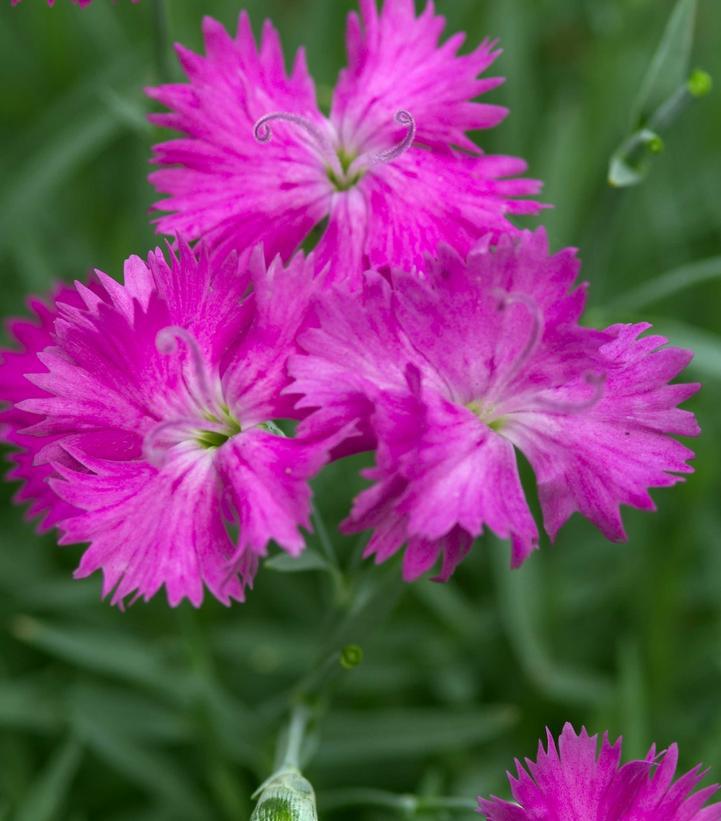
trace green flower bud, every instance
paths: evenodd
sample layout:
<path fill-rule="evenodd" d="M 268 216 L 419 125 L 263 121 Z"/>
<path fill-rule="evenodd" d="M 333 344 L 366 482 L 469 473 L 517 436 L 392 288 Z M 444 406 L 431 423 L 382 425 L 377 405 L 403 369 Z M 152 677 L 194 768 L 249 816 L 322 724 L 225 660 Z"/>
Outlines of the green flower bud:
<path fill-rule="evenodd" d="M 657 134 L 652 134 L 649 138 L 646 144 L 651 153 L 657 154 L 663 152 L 665 147 L 663 139 Z"/>
<path fill-rule="evenodd" d="M 692 96 L 697 98 L 705 96 L 710 93 L 713 87 L 713 80 L 710 74 L 702 69 L 695 69 L 692 73 L 688 81 L 688 89 Z"/>
<path fill-rule="evenodd" d="M 354 668 L 361 664 L 363 657 L 363 650 L 359 645 L 353 644 L 349 644 L 342 648 L 340 659 L 340 664 L 344 669 L 349 670 Z"/>
<path fill-rule="evenodd" d="M 314 790 L 311 784 L 296 769 L 285 769 L 275 774 L 265 783 L 250 821 L 318 821 Z"/>

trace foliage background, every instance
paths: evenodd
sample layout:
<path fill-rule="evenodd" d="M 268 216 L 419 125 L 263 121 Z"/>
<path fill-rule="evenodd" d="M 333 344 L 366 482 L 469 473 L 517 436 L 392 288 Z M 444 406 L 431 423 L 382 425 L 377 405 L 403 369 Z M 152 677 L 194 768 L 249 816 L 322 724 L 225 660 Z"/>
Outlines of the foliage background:
<path fill-rule="evenodd" d="M 605 183 L 608 158 L 627 130 L 630 107 L 673 4 L 667 0 L 438 0 L 452 30 L 464 29 L 473 44 L 486 34 L 499 35 L 506 50 L 497 67 L 509 82 L 492 96 L 513 108 L 504 126 L 479 136 L 485 149 L 525 155 L 555 208 L 543 216 L 555 244 L 581 247 L 595 323 L 650 318 L 677 343 L 694 345 L 698 353 L 690 374 L 706 384 L 692 404 L 703 426 L 695 473 L 685 485 L 656 493 L 658 514 L 626 512 L 629 543 L 609 545 L 584 520 L 571 521 L 553 548 L 546 544 L 520 571 L 509 573 L 507 547 L 489 541 L 479 544 L 448 586 L 419 582 L 406 589 L 380 631 L 369 623 L 345 637 L 362 642 L 366 658 L 358 669 L 339 672 L 335 695 L 316 731 L 317 751 L 306 771 L 317 788 L 323 819 L 391 819 L 401 814 L 390 809 L 341 809 L 347 787 L 465 797 L 506 789 L 503 773 L 514 755 L 532 754 L 546 724 L 556 733 L 565 719 L 624 736 L 627 756 L 643 755 L 651 742 L 680 741 L 684 767 L 703 760 L 721 781 L 721 418 L 721 330 L 718 305 L 721 294 L 721 109 L 718 92 L 694 107 L 673 127 L 646 183 L 630 191 L 611 191 Z M 227 610 L 214 602 L 170 611 L 161 598 L 123 613 L 99 602 L 99 580 L 71 581 L 79 548 L 57 549 L 52 536 L 38 538 L 11 503 L 12 487 L 2 487 L 0 543 L 0 818 L 21 821 L 186 821 L 248 818 L 250 792 L 269 772 L 284 693 L 312 669 L 343 613 L 329 608 L 328 578 L 323 573 L 263 571 L 247 604 Z M 144 178 L 153 132 L 146 124 L 142 86 L 178 72 L 157 17 L 160 3 L 98 0 L 88 9 L 28 0 L 12 10 L 6 0 L 0 12 L 0 274 L 3 314 L 18 314 L 27 295 L 99 267 L 117 275 L 127 254 L 145 252 L 155 241 L 146 213 L 154 197 Z M 304 42 L 325 102 L 344 57 L 343 20 L 349 0 L 256 0 L 245 3 L 257 28 L 266 14 L 279 26 L 288 52 Z M 168 0 L 169 36 L 199 50 L 202 12 L 233 26 L 239 0 Z M 317 480 L 317 503 L 331 531 L 359 484 L 353 463 L 334 466 Z M 693 61 L 721 79 L 721 3 L 701 0 Z M 682 269 L 679 284 L 700 270 L 708 279 L 665 295 L 656 277 L 669 270 L 703 260 L 702 268 Z M 382 618 L 401 588 L 382 571 L 366 570 L 383 592 L 367 611 Z M 335 539 L 343 563 L 354 568 L 355 542 Z"/>

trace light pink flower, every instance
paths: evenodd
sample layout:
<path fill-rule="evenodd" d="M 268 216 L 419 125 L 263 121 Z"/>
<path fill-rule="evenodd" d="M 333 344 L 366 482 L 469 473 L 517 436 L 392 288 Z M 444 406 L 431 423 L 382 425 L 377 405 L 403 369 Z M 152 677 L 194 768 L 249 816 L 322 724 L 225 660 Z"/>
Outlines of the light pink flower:
<path fill-rule="evenodd" d="M 151 115 L 152 122 L 184 133 L 185 137 L 156 145 L 153 161 L 162 167 L 149 177 L 159 191 L 169 196 L 155 207 L 169 213 L 158 220 L 160 232 L 203 238 L 224 250 L 263 241 L 268 252 L 288 256 L 321 221 L 329 219 L 317 249 L 320 265 L 330 261 L 337 277 L 358 276 L 365 259 L 372 265 L 393 264 L 409 268 L 444 240 L 465 253 L 483 231 L 510 229 L 508 214 L 537 212 L 538 204 L 521 198 L 538 193 L 538 182 L 513 177 L 525 170 L 525 164 L 515 157 L 483 155 L 465 132 L 496 126 L 507 113 L 503 107 L 470 101 L 500 84 L 501 78 L 478 78 L 500 54 L 488 40 L 466 56 L 457 55 L 465 35 L 457 34 L 439 46 L 444 20 L 436 15 L 431 1 L 417 18 L 413 0 L 387 0 L 379 14 L 374 0 L 360 0 L 361 15 L 349 15 L 347 40 L 350 65 L 340 73 L 328 118 L 320 112 L 302 48 L 297 54 L 291 75 L 286 74 L 278 33 L 266 21 L 259 50 L 256 46 L 247 14 L 242 12 L 235 39 L 214 19 L 204 19 L 205 58 L 178 45 L 178 55 L 190 82 L 148 89 L 149 95 L 170 109 L 171 113 Z"/>
<path fill-rule="evenodd" d="M 286 363 L 316 284 L 312 261 L 296 256 L 286 270 L 278 259 L 266 268 L 260 251 L 212 264 L 183 244 L 167 263 L 159 249 L 148 256 L 147 264 L 135 256 L 126 261 L 124 286 L 99 271 L 92 285 L 60 290 L 50 308 L 34 303 L 40 326 L 20 321 L 11 328 L 23 349 L 4 353 L 0 369 L 0 397 L 11 405 L 2 415 L 6 439 L 21 449 L 13 476 L 26 482 L 19 500 L 33 500 L 32 514 L 45 514 L 44 526 L 59 523 L 62 544 L 90 542 L 75 575 L 81 578 L 101 569 L 104 576 L 103 593 L 119 604 L 132 595 L 148 599 L 165 585 L 171 606 L 186 598 L 198 606 L 205 586 L 220 600 L 240 599 L 271 539 L 294 556 L 305 546 L 298 526 L 309 527 L 310 478 L 323 464 L 333 442 L 284 437 L 272 420 L 294 417 L 293 400 L 281 393 L 288 383 Z"/>
<path fill-rule="evenodd" d="M 572 289 L 579 268 L 573 249 L 549 257 L 545 233 L 541 230 L 482 243 L 465 260 L 447 248 L 421 272 L 367 273 L 362 293 L 354 295 L 337 288 L 322 296 L 318 310 L 320 327 L 306 332 L 299 341 L 308 354 L 291 358 L 291 370 L 303 407 L 317 409 L 303 426 L 317 432 L 359 418 L 359 428 L 377 439 L 376 465 L 365 474 L 374 483 L 357 498 L 344 530 L 374 529 L 366 552 L 382 562 L 405 544 L 404 577 L 414 579 L 443 557 L 440 579 L 446 579 L 485 527 L 512 541 L 512 564 L 517 567 L 538 544 L 538 533 L 519 479 L 515 449 L 522 451 L 535 472 L 545 528 L 551 539 L 574 511 L 579 511 L 612 540 L 625 539 L 619 505 L 654 509 L 648 488 L 672 485 L 691 469 L 686 461 L 694 454 L 667 434 L 695 435 L 698 430 L 693 414 L 675 407 L 695 392 L 699 386 L 667 384 L 689 363 L 690 352 L 664 346 L 662 336 L 641 336 L 647 325 L 615 325 L 601 332 L 578 325 L 584 302 L 584 287 Z"/>
<path fill-rule="evenodd" d="M 557 821 L 670 821 L 718 821 L 721 817 L 721 802 L 704 807 L 719 788 L 717 784 L 694 792 L 706 773 L 698 766 L 674 781 L 678 760 L 678 748 L 675 743 L 658 755 L 653 745 L 644 760 L 631 761 L 621 766 L 621 738 L 612 745 L 605 733 L 598 753 L 598 735 L 589 736 L 584 727 L 578 736 L 570 724 L 565 724 L 557 748 L 551 733 L 547 730 L 547 749 L 539 742 L 536 762 L 525 759 L 525 767 L 516 759 L 517 777 L 508 773 L 514 803 L 497 798 L 479 799 L 479 811 L 489 821 L 535 821 L 541 819 Z"/>

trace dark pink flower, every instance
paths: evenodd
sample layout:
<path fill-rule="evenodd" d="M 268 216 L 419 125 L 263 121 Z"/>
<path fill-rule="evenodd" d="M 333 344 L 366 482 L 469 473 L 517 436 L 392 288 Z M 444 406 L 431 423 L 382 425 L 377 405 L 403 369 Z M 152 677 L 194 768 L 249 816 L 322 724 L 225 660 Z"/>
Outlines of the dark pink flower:
<path fill-rule="evenodd" d="M 667 434 L 694 435 L 699 431 L 693 415 L 676 407 L 699 388 L 694 384 L 667 384 L 689 363 L 690 352 L 664 346 L 662 336 L 641 336 L 647 325 L 618 325 L 599 331 L 579 326 L 585 288 L 573 288 L 579 267 L 573 249 L 549 257 L 544 231 L 503 236 L 497 243 L 483 242 L 464 259 L 448 248 L 422 272 L 367 273 L 360 295 L 337 288 L 319 298 L 319 328 L 307 331 L 299 341 L 308 354 L 292 357 L 293 391 L 303 394 L 302 406 L 317 409 L 304 424 L 306 431 L 332 429 L 353 419 L 377 441 L 376 465 L 365 474 L 374 483 L 357 498 L 345 530 L 374 529 L 367 552 L 381 562 L 405 545 L 404 576 L 413 580 L 443 558 L 440 579 L 446 579 L 485 527 L 512 541 L 512 564 L 517 567 L 538 544 L 538 532 L 519 479 L 516 450 L 523 452 L 535 473 L 545 527 L 551 539 L 574 511 L 579 511 L 612 540 L 625 539 L 619 505 L 654 509 L 648 488 L 672 485 L 691 469 L 686 461 L 694 454 Z"/>
<path fill-rule="evenodd" d="M 159 191 L 169 196 L 155 206 L 169 213 L 158 220 L 160 231 L 204 238 L 224 250 L 263 241 L 268 252 L 289 255 L 319 223 L 328 218 L 317 252 L 320 263 L 330 262 L 337 277 L 360 274 L 362 263 L 414 266 L 442 240 L 466 253 L 482 231 L 509 230 L 508 214 L 537 212 L 538 204 L 521 198 L 538 193 L 538 182 L 512 177 L 526 170 L 520 159 L 482 154 L 465 132 L 495 126 L 508 113 L 502 107 L 470 101 L 500 84 L 501 78 L 478 79 L 500 53 L 487 41 L 466 56 L 457 55 L 465 36 L 457 34 L 439 46 L 444 20 L 436 15 L 431 1 L 417 18 L 413 0 L 386 0 L 380 14 L 374 0 L 360 0 L 361 16 L 350 14 L 348 25 L 349 66 L 340 73 L 328 118 L 320 112 L 303 50 L 298 51 L 290 77 L 286 74 L 282 49 L 276 30 L 266 21 L 259 50 L 255 43 L 247 13 L 241 14 L 235 39 L 214 19 L 204 19 L 205 58 L 178 46 L 179 58 L 191 82 L 148 89 L 148 94 L 172 111 L 150 117 L 156 124 L 183 132 L 186 137 L 156 145 L 153 161 L 163 167 L 149 177 Z"/>
<path fill-rule="evenodd" d="M 54 472 L 48 464 L 35 464 L 36 455 L 56 437 L 38 437 L 25 433 L 25 429 L 38 421 L 35 415 L 19 409 L 16 404 L 28 398 L 45 396 L 45 392 L 28 380 L 25 375 L 42 369 L 37 354 L 54 343 L 53 328 L 57 313 L 58 301 L 81 308 L 82 302 L 75 289 L 68 287 L 58 288 L 49 305 L 38 299 L 31 299 L 28 305 L 36 320 L 16 319 L 8 324 L 9 335 L 19 343 L 20 350 L 3 350 L 0 355 L 0 400 L 6 405 L 0 412 L 2 439 L 16 448 L 9 458 L 15 464 L 6 477 L 21 483 L 14 500 L 19 504 L 28 504 L 27 518 L 38 518 L 38 530 L 43 531 L 50 529 L 60 520 L 73 513 L 74 509 L 57 496 L 46 481 Z"/>
<path fill-rule="evenodd" d="M 484 814 L 488 821 L 611 821 L 718 821 L 721 817 L 721 803 L 704 806 L 719 788 L 716 784 L 694 792 L 706 773 L 698 766 L 674 781 L 678 760 L 678 748 L 675 743 L 658 755 L 653 745 L 644 760 L 631 761 L 621 766 L 621 738 L 612 745 L 605 733 L 598 753 L 598 735 L 589 736 L 584 727 L 578 736 L 570 724 L 565 724 L 557 748 L 551 733 L 547 730 L 547 749 L 539 742 L 536 762 L 525 759 L 525 767 L 516 759 L 517 776 L 508 775 L 514 802 L 509 802 L 496 798 L 487 799 L 479 798 L 479 813 Z"/>
<path fill-rule="evenodd" d="M 298 526 L 309 527 L 309 478 L 322 466 L 333 443 L 285 437 L 272 420 L 294 416 L 293 401 L 281 393 L 287 385 L 286 363 L 316 284 L 312 261 L 297 256 L 286 269 L 278 259 L 267 268 L 259 251 L 212 264 L 183 244 L 167 261 L 159 250 L 150 254 L 146 263 L 134 256 L 127 261 L 124 286 L 99 271 L 91 285 L 60 290 L 50 306 L 32 303 L 40 325 L 17 321 L 11 328 L 22 349 L 4 352 L 0 369 L 0 398 L 10 405 L 1 416 L 6 440 L 20 448 L 12 476 L 25 482 L 18 499 L 32 502 L 31 513 L 44 515 L 44 526 L 59 524 L 62 544 L 90 542 L 75 576 L 84 577 L 100 569 L 104 576 L 103 594 L 120 604 L 131 594 L 148 600 L 164 585 L 172 606 L 186 598 L 199 605 L 205 585 L 219 600 L 240 599 L 271 539 L 294 556 L 305 546 Z"/>

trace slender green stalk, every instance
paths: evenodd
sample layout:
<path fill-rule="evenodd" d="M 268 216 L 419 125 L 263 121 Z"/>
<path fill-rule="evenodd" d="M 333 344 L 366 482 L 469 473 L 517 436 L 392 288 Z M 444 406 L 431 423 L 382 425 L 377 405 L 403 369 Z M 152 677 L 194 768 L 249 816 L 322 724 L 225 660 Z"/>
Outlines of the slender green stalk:
<path fill-rule="evenodd" d="M 276 770 L 283 769 L 301 769 L 301 751 L 305 735 L 311 716 L 309 708 L 303 702 L 298 702 L 293 705 L 288 725 L 285 732 L 281 738 L 276 759 Z"/>
<path fill-rule="evenodd" d="M 343 809 L 354 807 L 373 807 L 394 810 L 407 817 L 413 817 L 427 812 L 450 811 L 465 812 L 476 809 L 477 803 L 472 799 L 453 797 L 425 797 L 406 794 L 396 794 L 380 790 L 365 788 L 351 788 L 324 793 L 320 795 L 319 802 L 324 811 Z"/>
<path fill-rule="evenodd" d="M 202 735 L 202 743 L 205 753 L 203 757 L 206 764 L 206 777 L 216 802 L 224 817 L 231 821 L 243 817 L 248 813 L 246 800 L 238 786 L 237 779 L 224 754 L 205 695 L 206 689 L 201 686 L 196 707 L 197 723 Z M 178 612 L 192 667 L 200 681 L 213 682 L 215 678 L 215 669 L 208 642 L 202 631 L 197 612 L 189 607 L 181 607 Z"/>
<path fill-rule="evenodd" d="M 330 564 L 337 567 L 339 563 L 336 551 L 330 538 L 324 522 L 317 509 L 314 508 L 312 515 L 313 524 L 318 535 L 318 539 L 323 553 Z"/>
<path fill-rule="evenodd" d="M 318 510 L 314 508 L 312 514 L 312 520 L 318 539 L 322 553 L 327 562 L 327 569 L 332 581 L 332 589 L 333 605 L 340 605 L 347 600 L 349 592 L 344 572 L 341 567 L 338 556 L 323 519 Z"/>
<path fill-rule="evenodd" d="M 170 46 L 169 24 L 166 0 L 153 0 L 152 5 L 155 64 L 157 76 L 160 81 L 165 82 L 170 81 L 171 75 L 169 58 Z"/>

